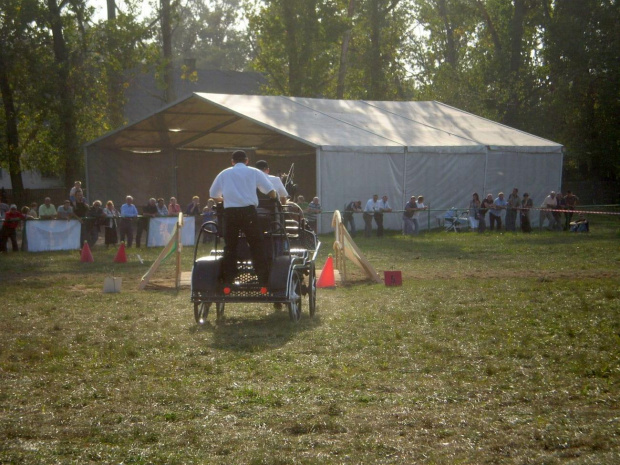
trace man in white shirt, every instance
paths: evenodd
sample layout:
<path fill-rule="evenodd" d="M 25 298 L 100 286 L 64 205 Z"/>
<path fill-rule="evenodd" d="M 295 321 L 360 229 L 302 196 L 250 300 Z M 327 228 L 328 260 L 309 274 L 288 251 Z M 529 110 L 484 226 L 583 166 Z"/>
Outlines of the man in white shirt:
<path fill-rule="evenodd" d="M 417 235 L 419 232 L 419 225 L 420 211 L 425 210 L 429 209 L 428 208 L 424 203 L 424 198 L 421 194 L 417 199 L 417 202 L 415 202 L 415 208 L 414 213 L 412 218 L 414 225 L 415 232 L 413 233 Z"/>
<path fill-rule="evenodd" d="M 372 227 L 372 221 L 375 216 L 375 213 L 379 211 L 380 207 L 377 193 L 376 195 L 375 193 L 372 198 L 368 200 L 365 206 L 364 210 L 363 217 L 365 224 L 365 237 L 371 237 Z"/>
<path fill-rule="evenodd" d="M 543 227 L 543 224 L 546 218 L 548 221 L 548 225 L 549 229 L 554 230 L 556 226 L 556 221 L 553 215 L 553 211 L 546 211 L 548 210 L 552 210 L 557 208 L 557 202 L 556 195 L 555 191 L 551 191 L 549 195 L 545 199 L 541 205 L 541 208 L 539 216 L 539 226 L 542 231 Z"/>
<path fill-rule="evenodd" d="M 388 196 L 384 195 L 381 200 L 377 201 L 379 207 L 377 211 L 375 211 L 374 218 L 377 225 L 377 237 L 382 237 L 384 232 L 383 221 L 383 216 L 384 212 L 391 212 L 392 209 L 388 201 Z"/>
<path fill-rule="evenodd" d="M 225 226 L 224 231 L 225 246 L 224 251 L 222 276 L 224 284 L 224 293 L 229 295 L 231 286 L 237 274 L 237 248 L 240 232 L 244 233 L 250 248 L 252 262 L 258 278 L 262 294 L 267 294 L 268 274 L 269 273 L 262 236 L 259 226 L 256 208 L 258 204 L 257 190 L 275 199 L 277 194 L 270 180 L 265 173 L 255 168 L 248 166 L 248 158 L 245 152 L 237 149 L 232 156 L 232 167 L 226 169 L 219 173 L 215 179 L 210 189 L 210 196 L 217 201 L 223 201 Z"/>
<path fill-rule="evenodd" d="M 270 170 L 267 161 L 263 160 L 260 160 L 255 163 L 255 167 L 265 173 L 271 182 L 279 197 L 282 204 L 285 204 L 287 201 L 288 194 L 281 179 L 277 176 L 270 175 Z"/>

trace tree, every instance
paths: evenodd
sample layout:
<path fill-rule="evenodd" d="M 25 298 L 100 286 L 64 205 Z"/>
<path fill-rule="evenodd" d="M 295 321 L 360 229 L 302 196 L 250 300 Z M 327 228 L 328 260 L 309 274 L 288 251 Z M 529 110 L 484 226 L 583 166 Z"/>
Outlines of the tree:
<path fill-rule="evenodd" d="M 343 1 L 328 2 L 316 0 L 273 0 L 267 2 L 255 11 L 249 13 L 249 31 L 255 56 L 254 68 L 267 74 L 269 82 L 268 92 L 299 96 L 319 96 L 326 95 L 329 85 L 334 79 L 341 48 L 338 41 L 348 26 L 342 15 Z"/>
<path fill-rule="evenodd" d="M 559 140 L 568 147 L 567 167 L 581 177 L 620 180 L 620 103 L 618 91 L 620 87 L 620 33 L 617 25 L 620 20 L 620 9 L 617 3 L 611 0 L 584 0 L 577 2 L 566 0 L 557 0 L 547 14 L 548 21 L 544 36 L 545 41 L 544 56 L 545 60 L 544 77 L 545 92 L 543 101 L 545 119 L 551 123 L 548 129 L 550 136 Z"/>
<path fill-rule="evenodd" d="M 43 121 L 47 112 L 42 104 L 42 95 L 50 89 L 45 87 L 48 62 L 45 41 L 33 23 L 40 11 L 36 0 L 2 0 L 0 11 L 0 94 L 2 98 L 3 111 L 0 120 L 0 138 L 2 142 L 0 146 L 0 162 L 8 168 L 12 186 L 14 201 L 18 202 L 23 200 L 23 183 L 21 174 L 24 167 L 21 160 L 26 152 L 37 152 L 45 144 L 33 144 L 44 132 Z"/>

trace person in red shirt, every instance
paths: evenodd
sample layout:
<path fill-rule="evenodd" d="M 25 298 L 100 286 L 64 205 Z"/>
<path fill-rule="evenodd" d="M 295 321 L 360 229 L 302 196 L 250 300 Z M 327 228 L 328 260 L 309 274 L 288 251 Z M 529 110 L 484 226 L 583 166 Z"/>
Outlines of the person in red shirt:
<path fill-rule="evenodd" d="M 20 220 L 24 220 L 25 216 L 17 210 L 17 205 L 12 204 L 9 211 L 6 214 L 4 220 L 0 237 L 0 252 L 7 253 L 7 244 L 9 237 L 12 243 L 12 249 L 15 253 L 19 250 L 18 247 L 16 233 L 16 229 L 20 224 Z"/>

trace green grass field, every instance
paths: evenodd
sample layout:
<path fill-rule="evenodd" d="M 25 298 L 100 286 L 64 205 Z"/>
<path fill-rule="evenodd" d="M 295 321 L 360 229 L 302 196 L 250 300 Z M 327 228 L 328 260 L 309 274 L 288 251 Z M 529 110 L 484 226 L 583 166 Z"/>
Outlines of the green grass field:
<path fill-rule="evenodd" d="M 197 328 L 188 289 L 137 291 L 140 278 L 162 249 L 139 251 L 146 264 L 140 264 L 133 249 L 126 264 L 113 264 L 115 251 L 94 248 L 95 263 L 80 263 L 78 252 L 0 255 L 0 463 L 249 464 L 613 464 L 620 463 L 620 234 L 617 220 L 592 224 L 591 234 L 535 232 L 530 235 L 433 232 L 414 238 L 391 234 L 381 240 L 359 238 L 357 243 L 377 270 L 402 270 L 402 288 L 367 283 L 349 262 L 350 283 L 332 290 L 319 290 L 317 315 L 310 320 L 305 299 L 302 321 L 292 325 L 286 312 L 267 305 L 227 305 L 225 321 Z M 121 294 L 102 294 L 104 277 L 114 274 L 123 278 Z M 322 236 L 323 246 L 317 265 L 322 268 L 334 237 Z M 190 270 L 193 250 L 183 249 L 183 270 Z M 172 275 L 171 263 L 167 263 L 158 276 Z"/>

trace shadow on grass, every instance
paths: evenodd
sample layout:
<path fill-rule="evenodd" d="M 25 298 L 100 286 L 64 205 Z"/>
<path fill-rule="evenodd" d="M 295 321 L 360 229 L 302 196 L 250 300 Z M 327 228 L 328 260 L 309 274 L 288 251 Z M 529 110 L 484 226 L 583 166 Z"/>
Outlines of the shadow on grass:
<path fill-rule="evenodd" d="M 215 322 L 215 316 L 210 314 L 209 321 L 203 326 L 193 326 L 188 330 L 193 333 L 199 333 L 204 332 L 213 336 L 213 340 L 209 345 L 215 349 L 252 353 L 275 349 L 281 347 L 291 341 L 298 333 L 315 329 L 322 324 L 319 316 L 309 317 L 308 313 L 304 312 L 300 321 L 296 323 L 290 321 L 287 308 L 283 306 L 282 310 L 272 310 L 271 313 L 263 314 L 257 317 L 251 315 L 247 312 L 232 316 L 226 316 L 219 322 Z"/>

